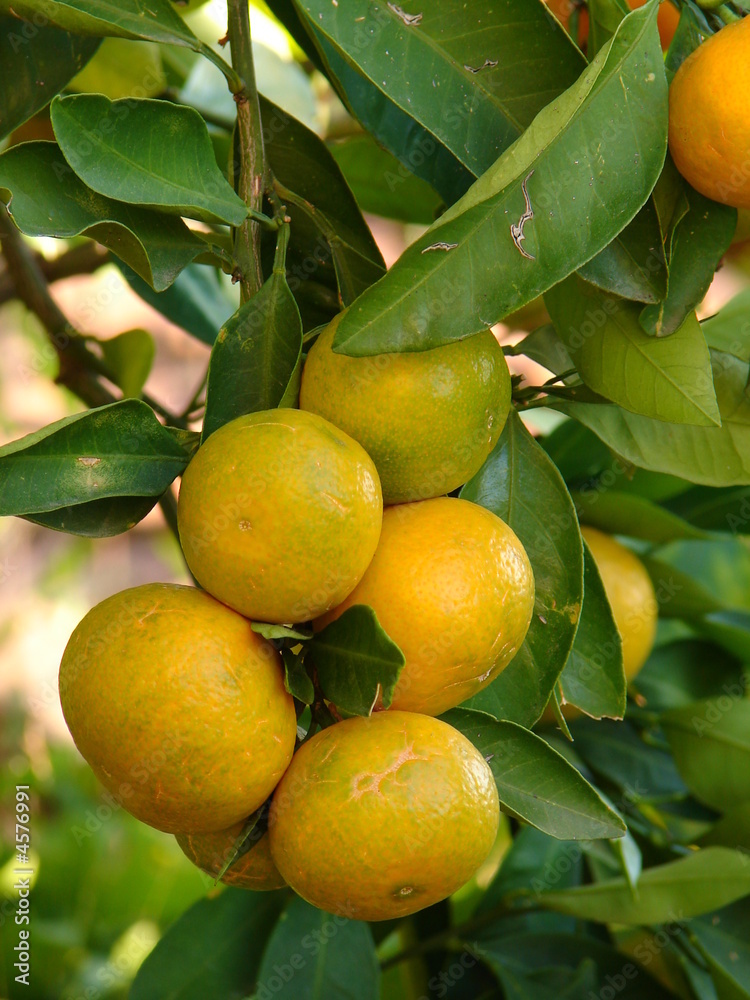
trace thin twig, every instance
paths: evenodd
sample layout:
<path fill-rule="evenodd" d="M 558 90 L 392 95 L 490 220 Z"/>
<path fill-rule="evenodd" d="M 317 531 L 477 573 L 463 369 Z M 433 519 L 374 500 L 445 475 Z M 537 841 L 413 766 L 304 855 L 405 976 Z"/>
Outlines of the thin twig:
<path fill-rule="evenodd" d="M 265 185 L 265 156 L 260 108 L 256 84 L 251 42 L 248 0 L 228 0 L 228 38 L 231 49 L 232 64 L 242 81 L 242 87 L 232 93 L 237 107 L 237 131 L 240 158 L 237 188 L 239 195 L 252 213 L 235 231 L 234 251 L 238 268 L 242 302 L 247 301 L 259 290 L 263 282 L 260 253 L 260 226 L 256 220 L 262 212 L 262 202 Z"/>

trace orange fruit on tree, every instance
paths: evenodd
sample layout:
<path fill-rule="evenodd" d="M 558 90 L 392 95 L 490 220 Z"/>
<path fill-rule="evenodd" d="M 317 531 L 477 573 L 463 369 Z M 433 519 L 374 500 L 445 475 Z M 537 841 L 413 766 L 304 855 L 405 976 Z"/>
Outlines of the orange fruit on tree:
<path fill-rule="evenodd" d="M 314 623 L 318 630 L 356 603 L 373 607 L 384 630 L 400 646 L 406 661 L 394 693 L 392 708 L 437 715 L 469 698 L 490 683 L 507 666 L 525 639 L 534 605 L 534 576 L 524 548 L 512 529 L 491 511 L 463 499 L 439 498 L 385 509 L 380 543 L 360 584 L 336 609 Z"/>
<path fill-rule="evenodd" d="M 255 891 L 267 891 L 284 887 L 286 883 L 276 867 L 270 853 L 270 840 L 266 832 L 251 848 L 238 856 L 220 879 L 221 883 Z M 204 834 L 177 834 L 176 839 L 182 851 L 191 862 L 214 879 L 232 855 L 235 842 L 242 832 L 244 821 L 240 821 L 227 829 Z"/>
<path fill-rule="evenodd" d="M 750 16 L 723 28 L 704 42 L 684 61 L 676 73 L 669 90 L 669 148 L 677 168 L 695 189 L 709 198 L 740 209 L 750 209 L 750 111 L 746 100 L 750 89 Z"/>
<path fill-rule="evenodd" d="M 460 486 L 478 471 L 499 437 L 510 409 L 511 382 L 503 351 L 490 330 L 461 341 L 422 352 L 383 354 L 370 357 L 348 357 L 333 351 L 332 344 L 341 313 L 320 335 L 307 356 L 301 380 L 300 407 L 325 417 L 360 442 L 373 459 L 380 475 L 385 505 L 445 495 Z"/>
<path fill-rule="evenodd" d="M 178 506 L 179 535 L 187 563 L 200 584 L 215 597 L 250 619 L 278 623 L 304 622 L 337 605 L 358 583 L 371 559 L 379 537 L 382 515 L 382 498 L 376 467 L 359 443 L 318 415 L 294 409 L 278 409 L 241 416 L 215 431 L 199 449 L 183 475 Z"/>
<path fill-rule="evenodd" d="M 463 885 L 485 860 L 495 841 L 499 820 L 498 794 L 492 774 L 482 754 L 458 731 L 440 720 L 413 713 L 380 711 L 369 718 L 355 717 L 326 728 L 301 745 L 274 795 L 269 816 L 270 852 L 281 874 L 298 894 L 324 911 L 366 921 L 402 917 L 441 900 Z"/>
<path fill-rule="evenodd" d="M 103 785 L 133 816 L 163 831 L 174 833 L 220 831 L 255 811 L 272 792 L 291 759 L 296 736 L 296 718 L 293 700 L 285 689 L 279 655 L 273 647 L 252 630 L 248 621 L 200 590 L 176 585 L 148 584 L 118 593 L 95 606 L 76 627 L 65 649 L 60 668 L 59 687 L 64 716 L 77 747 Z"/>
<path fill-rule="evenodd" d="M 652 649 L 656 632 L 658 609 L 655 592 L 649 575 L 640 559 L 614 538 L 591 526 L 582 526 L 581 532 L 589 547 L 600 574 L 622 642 L 624 672 L 628 682 L 632 681 L 645 663 Z"/>
<path fill-rule="evenodd" d="M 589 18 L 588 11 L 584 5 L 575 3 L 575 0 L 544 0 L 565 28 L 569 30 L 571 16 L 577 6 L 579 7 L 578 22 L 578 30 L 576 40 L 579 47 L 585 48 L 588 39 L 589 29 Z M 670 45 L 676 31 L 680 16 L 679 11 L 670 0 L 662 0 L 657 16 L 657 23 L 662 49 L 666 52 Z M 629 8 L 633 10 L 644 5 L 647 0 L 628 0 Z"/>

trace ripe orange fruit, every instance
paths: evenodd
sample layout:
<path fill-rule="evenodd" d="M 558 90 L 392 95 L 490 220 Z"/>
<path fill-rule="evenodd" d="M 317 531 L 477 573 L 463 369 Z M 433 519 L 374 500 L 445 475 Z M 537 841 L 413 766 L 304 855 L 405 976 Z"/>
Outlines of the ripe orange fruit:
<path fill-rule="evenodd" d="M 488 684 L 507 666 L 524 640 L 534 606 L 534 580 L 525 549 L 509 526 L 487 509 L 462 499 L 440 498 L 385 509 L 380 544 L 360 584 L 339 607 L 314 623 L 319 629 L 356 603 L 372 605 L 384 629 L 403 651 L 406 662 L 395 691 L 392 708 L 437 715 L 472 696 Z"/>
<path fill-rule="evenodd" d="M 284 887 L 286 883 L 276 867 L 270 853 L 270 839 L 266 833 L 252 848 L 239 856 L 225 873 L 220 881 L 225 884 L 256 891 L 266 891 Z M 186 857 L 207 874 L 215 878 L 231 856 L 233 846 L 244 826 L 244 821 L 240 821 L 228 829 L 204 834 L 178 834 L 175 839 Z"/>
<path fill-rule="evenodd" d="M 216 598 L 253 620 L 280 623 L 304 622 L 337 605 L 358 583 L 375 551 L 381 527 L 382 497 L 377 473 L 370 457 L 356 441 L 317 415 L 293 409 L 278 409 L 241 416 L 220 428 L 200 448 L 184 473 L 178 507 L 179 534 L 187 563 L 200 584 Z"/>
<path fill-rule="evenodd" d="M 498 795 L 491 771 L 479 751 L 456 729 L 437 719 L 405 712 L 378 712 L 370 718 L 354 717 L 321 731 L 300 747 L 273 797 L 269 822 L 271 854 L 281 874 L 297 893 L 322 910 L 356 919 L 377 920 L 402 917 L 447 897 L 467 881 L 486 858 L 494 844 L 499 822 Z"/>
<path fill-rule="evenodd" d="M 569 30 L 570 19 L 575 7 L 579 5 L 578 31 L 576 41 L 580 48 L 585 49 L 587 43 L 589 31 L 589 16 L 586 7 L 576 3 L 572 0 L 544 0 L 565 28 Z M 676 31 L 680 15 L 678 9 L 668 0 L 662 0 L 657 16 L 657 23 L 662 49 L 666 52 L 670 45 Z M 633 10 L 644 5 L 647 0 L 628 0 L 629 7 Z"/>
<path fill-rule="evenodd" d="M 220 831 L 255 811 L 272 792 L 291 759 L 297 731 L 293 700 L 285 690 L 279 656 L 272 646 L 252 631 L 249 622 L 203 592 L 193 588 L 163 584 L 149 584 L 120 592 L 95 606 L 74 629 L 61 661 L 59 684 L 63 713 L 76 745 L 104 786 L 137 818 L 167 833 Z"/>
<path fill-rule="evenodd" d="M 581 532 L 591 550 L 602 580 L 622 642 L 624 670 L 627 681 L 632 681 L 643 666 L 651 651 L 656 633 L 658 607 L 654 590 L 651 580 L 642 562 L 632 552 L 610 536 L 592 527 L 582 526 Z"/>
<path fill-rule="evenodd" d="M 741 21 L 728 25 L 704 42 L 682 63 L 671 84 L 669 94 L 669 147 L 676 166 L 693 187 L 709 198 L 737 208 L 750 208 L 750 113 L 746 97 L 750 89 L 750 17 Z"/>
<path fill-rule="evenodd" d="M 468 339 L 424 352 L 386 354 L 358 359 L 333 352 L 332 343 L 340 315 L 324 330 L 308 354 L 301 380 L 300 407 L 325 417 L 360 442 L 373 459 L 380 475 L 385 505 L 445 495 L 464 483 L 478 471 L 499 437 L 509 412 L 511 392 L 510 376 L 501 347 L 489 330 Z"/>

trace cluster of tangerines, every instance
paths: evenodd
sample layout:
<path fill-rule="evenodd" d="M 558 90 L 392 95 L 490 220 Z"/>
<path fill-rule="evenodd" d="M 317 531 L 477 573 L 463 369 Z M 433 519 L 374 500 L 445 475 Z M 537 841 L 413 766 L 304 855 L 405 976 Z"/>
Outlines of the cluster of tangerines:
<path fill-rule="evenodd" d="M 510 527 L 485 507 L 448 495 L 476 473 L 497 441 L 510 409 L 510 377 L 502 350 L 490 331 L 455 344 L 420 353 L 350 358 L 332 351 L 336 319 L 309 350 L 302 378 L 299 409 L 277 409 L 239 417 L 213 433 L 201 446 L 183 475 L 178 508 L 179 533 L 188 564 L 202 589 L 164 584 L 143 585 L 114 595 L 89 611 L 68 642 L 59 673 L 63 711 L 74 739 L 100 780 L 136 817 L 176 836 L 183 850 L 199 867 L 231 884 L 266 890 L 287 884 L 321 909 L 372 920 L 405 915 L 451 894 L 480 867 L 493 845 L 499 821 L 498 793 L 488 763 L 463 734 L 435 717 L 480 691 L 506 667 L 524 640 L 534 608 L 534 580 L 526 551 Z M 311 624 L 318 630 L 356 604 L 369 605 L 406 660 L 389 706 L 374 703 L 370 717 L 345 718 L 304 737 L 277 648 L 251 627 L 251 623 Z M 247 820 L 271 797 L 267 833 L 247 836 Z M 626 590 L 621 606 L 634 610 L 622 566 L 623 550 L 612 578 Z M 353 683 L 363 665 L 353 656 L 350 666 Z"/>

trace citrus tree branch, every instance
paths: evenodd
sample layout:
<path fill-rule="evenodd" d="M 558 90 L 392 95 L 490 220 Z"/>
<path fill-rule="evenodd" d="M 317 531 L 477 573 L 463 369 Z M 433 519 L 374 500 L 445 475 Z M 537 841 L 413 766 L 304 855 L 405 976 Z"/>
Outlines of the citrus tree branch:
<path fill-rule="evenodd" d="M 228 38 L 231 49 L 232 64 L 241 80 L 241 88 L 232 91 L 237 108 L 237 137 L 240 158 L 237 190 L 250 212 L 248 218 L 235 230 L 234 251 L 239 273 L 242 302 L 246 301 L 259 290 L 263 282 L 260 257 L 260 226 L 257 220 L 261 215 L 266 169 L 261 117 L 252 51 L 248 0 L 228 0 Z"/>

